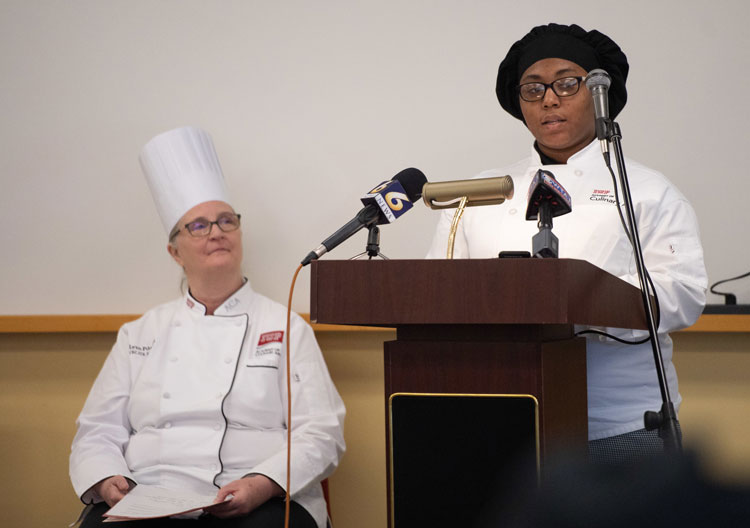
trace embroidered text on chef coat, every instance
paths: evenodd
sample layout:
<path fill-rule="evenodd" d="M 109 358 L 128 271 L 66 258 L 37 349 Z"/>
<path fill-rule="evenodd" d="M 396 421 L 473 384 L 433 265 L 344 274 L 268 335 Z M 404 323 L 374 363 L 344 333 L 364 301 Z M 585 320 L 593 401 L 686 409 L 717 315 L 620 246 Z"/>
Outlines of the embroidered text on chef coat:
<path fill-rule="evenodd" d="M 282 354 L 282 348 L 284 333 L 281 329 L 275 331 L 265 332 L 260 335 L 258 342 L 253 352 L 252 357 L 248 358 L 248 362 L 246 366 L 251 367 L 257 367 L 278 368 L 279 360 Z"/>

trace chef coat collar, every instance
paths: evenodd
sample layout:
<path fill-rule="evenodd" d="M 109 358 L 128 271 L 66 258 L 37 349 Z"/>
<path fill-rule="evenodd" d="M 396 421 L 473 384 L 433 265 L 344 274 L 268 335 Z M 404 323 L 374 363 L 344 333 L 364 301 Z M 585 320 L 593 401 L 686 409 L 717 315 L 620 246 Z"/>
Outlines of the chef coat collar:
<path fill-rule="evenodd" d="M 214 312 L 214 316 L 231 316 L 243 313 L 249 313 L 251 308 L 254 296 L 254 292 L 247 278 L 243 278 L 244 282 L 242 286 L 227 298 Z M 192 314 L 204 316 L 206 313 L 206 306 L 193 297 L 189 289 L 185 295 L 185 306 Z"/>
<path fill-rule="evenodd" d="M 560 163 L 552 158 L 543 153 L 539 148 L 537 140 L 535 141 L 533 146 L 539 156 L 542 165 L 555 165 Z"/>
<path fill-rule="evenodd" d="M 567 164 L 573 164 L 579 163 L 585 160 L 588 161 L 588 158 L 598 155 L 604 164 L 599 148 L 599 141 L 595 138 L 588 145 L 571 156 L 568 160 Z M 537 142 L 535 141 L 532 147 L 532 153 L 531 155 L 533 163 L 537 165 L 566 165 L 566 164 L 560 163 L 545 155 L 538 149 Z"/>

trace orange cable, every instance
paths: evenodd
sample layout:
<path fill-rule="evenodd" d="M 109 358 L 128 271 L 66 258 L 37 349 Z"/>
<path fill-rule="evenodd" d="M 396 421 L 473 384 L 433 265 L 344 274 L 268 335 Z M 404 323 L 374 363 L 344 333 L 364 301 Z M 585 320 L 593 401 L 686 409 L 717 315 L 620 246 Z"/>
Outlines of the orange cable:
<path fill-rule="evenodd" d="M 291 376 L 290 353 L 290 325 L 292 298 L 297 277 L 303 266 L 300 264 L 296 270 L 293 277 L 290 289 L 287 311 L 286 336 L 286 364 L 287 398 L 288 402 L 287 407 L 287 467 L 286 482 L 285 505 L 285 515 L 284 528 L 289 528 L 290 512 L 290 504 L 291 500 L 290 495 L 291 467 L 291 443 L 292 439 L 291 416 L 292 401 L 291 394 Z"/>

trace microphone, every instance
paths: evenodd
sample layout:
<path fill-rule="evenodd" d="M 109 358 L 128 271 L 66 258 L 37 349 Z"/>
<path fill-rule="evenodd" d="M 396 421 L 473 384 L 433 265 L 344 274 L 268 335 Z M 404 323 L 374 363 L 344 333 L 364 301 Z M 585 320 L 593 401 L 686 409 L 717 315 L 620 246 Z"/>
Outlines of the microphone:
<path fill-rule="evenodd" d="M 594 103 L 596 130 L 597 137 L 600 141 L 602 152 L 605 157 L 605 160 L 609 161 L 609 123 L 608 90 L 611 84 L 611 79 L 608 73 L 602 69 L 593 69 L 586 76 L 585 83 L 592 95 Z"/>
<path fill-rule="evenodd" d="M 476 206 L 500 204 L 513 197 L 514 191 L 513 179 L 509 176 L 464 180 L 459 180 L 429 183 L 425 183 L 422 192 L 422 198 L 426 205 L 433 209 L 447 209 L 457 207 L 463 197 L 467 198 L 467 206 Z"/>
<path fill-rule="evenodd" d="M 542 221 L 540 211 L 545 205 L 549 206 L 549 218 L 559 216 L 571 212 L 572 208 L 571 197 L 555 178 L 551 172 L 541 169 L 537 171 L 531 182 L 527 196 L 528 204 L 526 214 L 526 220 L 537 220 Z"/>
<path fill-rule="evenodd" d="M 542 258 L 557 258 L 559 251 L 559 242 L 557 238 L 552 232 L 552 218 L 558 216 L 569 213 L 572 209 L 570 196 L 549 171 L 539 169 L 533 178 L 528 191 L 528 204 L 526 214 L 526 220 L 538 220 L 539 232 L 532 237 L 532 256 Z"/>
<path fill-rule="evenodd" d="M 301 262 L 302 266 L 306 265 L 332 250 L 364 227 L 393 222 L 412 207 L 414 202 L 420 198 L 423 187 L 427 181 L 426 176 L 417 168 L 407 168 L 398 173 L 392 180 L 383 182 L 367 193 L 360 199 L 365 206 L 359 211 L 355 217 L 326 239 L 315 249 L 310 252 Z"/>

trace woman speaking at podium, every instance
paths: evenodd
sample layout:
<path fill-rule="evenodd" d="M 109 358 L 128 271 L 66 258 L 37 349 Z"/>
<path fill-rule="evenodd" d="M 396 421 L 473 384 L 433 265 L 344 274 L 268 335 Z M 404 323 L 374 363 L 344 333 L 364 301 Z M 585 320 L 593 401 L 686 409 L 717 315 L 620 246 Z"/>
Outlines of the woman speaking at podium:
<path fill-rule="evenodd" d="M 608 95 L 610 116 L 613 120 L 626 104 L 626 82 L 629 66 L 625 55 L 614 41 L 598 31 L 586 31 L 576 25 L 550 24 L 533 28 L 525 37 L 513 44 L 499 68 L 496 91 L 501 107 L 524 124 L 535 140 L 528 157 L 508 167 L 482 172 L 478 177 L 511 175 L 517 190 L 527 189 L 535 173 L 542 168 L 551 172 L 572 198 L 572 213 L 555 218 L 554 231 L 560 242 L 559 257 L 585 260 L 634 285 L 639 284 L 631 243 L 620 221 L 613 183 L 596 137 L 594 102 L 584 80 L 591 69 L 604 69 L 612 79 Z M 680 402 L 675 368 L 672 362 L 672 341 L 667 333 L 692 325 L 703 312 L 707 282 L 696 216 L 688 201 L 662 174 L 628 159 L 626 163 L 646 267 L 655 285 L 660 307 L 659 336 L 668 384 L 676 409 Z M 607 463 L 629 462 L 664 450 L 658 431 L 644 429 L 644 411 L 661 409 L 662 401 L 651 344 L 628 345 L 601 335 L 587 335 L 587 363 L 589 452 L 591 461 Z M 525 221 L 526 192 L 517 192 L 515 197 L 499 205 L 466 209 L 455 237 L 454 258 L 494 258 L 500 250 L 527 250 L 537 229 L 536 222 Z M 427 258 L 445 258 L 452 211 L 442 215 Z M 605 332 L 627 341 L 638 341 L 649 335 L 644 331 L 607 328 Z"/>

